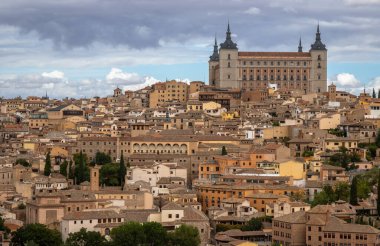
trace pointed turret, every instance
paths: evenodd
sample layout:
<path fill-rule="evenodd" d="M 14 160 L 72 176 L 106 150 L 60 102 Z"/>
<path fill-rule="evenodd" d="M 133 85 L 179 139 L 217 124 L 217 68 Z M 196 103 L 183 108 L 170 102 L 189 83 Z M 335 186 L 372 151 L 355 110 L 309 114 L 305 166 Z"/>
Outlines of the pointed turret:
<path fill-rule="evenodd" d="M 219 55 L 217 42 L 216 35 L 215 36 L 215 40 L 213 53 L 210 57 L 210 61 L 219 61 Z"/>
<path fill-rule="evenodd" d="M 316 36 L 314 44 L 311 45 L 311 50 L 326 50 L 326 48 L 325 44 L 322 43 L 320 35 L 321 35 L 320 33 L 319 22 L 317 28 Z"/>
<path fill-rule="evenodd" d="M 302 47 L 303 49 L 302 45 L 301 36 L 299 40 L 298 52 L 303 52 Z"/>
<path fill-rule="evenodd" d="M 226 35 L 226 40 L 222 43 L 220 45 L 221 49 L 237 49 L 237 44 L 233 42 L 231 38 L 231 34 L 229 22 L 228 23 Z"/>

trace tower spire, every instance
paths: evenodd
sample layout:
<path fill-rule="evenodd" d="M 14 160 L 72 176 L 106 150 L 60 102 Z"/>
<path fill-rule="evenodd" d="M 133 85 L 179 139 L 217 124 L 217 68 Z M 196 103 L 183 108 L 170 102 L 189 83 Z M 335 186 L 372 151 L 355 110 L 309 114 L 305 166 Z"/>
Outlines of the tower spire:
<path fill-rule="evenodd" d="M 311 45 L 311 50 L 326 50 L 326 48 L 325 44 L 323 44 L 321 40 L 321 36 L 319 22 L 318 22 L 316 35 L 314 44 Z"/>
<path fill-rule="evenodd" d="M 303 49 L 302 44 L 301 36 L 299 40 L 298 52 L 303 52 L 302 47 Z"/>
<path fill-rule="evenodd" d="M 219 59 L 219 55 L 217 42 L 216 33 L 215 36 L 215 41 L 214 46 L 213 53 L 210 57 L 210 61 L 218 61 Z"/>
<path fill-rule="evenodd" d="M 222 43 L 221 44 L 221 48 L 228 49 L 237 49 L 237 44 L 232 41 L 230 28 L 229 19 L 228 22 L 226 34 L 226 38 L 224 42 Z"/>
<path fill-rule="evenodd" d="M 317 33 L 320 33 L 319 24 L 319 20 L 318 22 L 317 29 Z"/>

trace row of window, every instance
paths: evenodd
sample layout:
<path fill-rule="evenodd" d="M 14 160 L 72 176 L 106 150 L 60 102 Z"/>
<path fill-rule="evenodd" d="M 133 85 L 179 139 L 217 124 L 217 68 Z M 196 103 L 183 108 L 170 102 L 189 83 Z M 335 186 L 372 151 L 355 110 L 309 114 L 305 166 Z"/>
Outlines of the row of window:
<path fill-rule="evenodd" d="M 274 221 L 274 226 L 277 227 L 289 229 L 291 229 L 291 224 L 277 221 Z"/>
<path fill-rule="evenodd" d="M 106 219 L 98 219 L 98 223 L 118 223 L 122 222 L 121 218 L 110 218 Z M 79 221 L 78 219 L 78 224 L 80 221 L 80 224 L 83 224 L 83 220 L 81 220 Z M 92 224 L 93 220 L 89 220 L 89 223 Z M 77 220 L 74 220 L 74 224 L 77 224 Z"/>
<path fill-rule="evenodd" d="M 291 234 L 290 233 L 286 233 L 278 231 L 274 231 L 274 235 L 277 236 L 288 238 L 291 238 Z"/>
<path fill-rule="evenodd" d="M 268 80 L 268 78 L 265 74 L 262 78 L 260 75 L 257 75 L 256 78 L 256 80 Z M 289 79 L 292 80 L 297 80 L 297 81 L 301 80 L 301 77 L 299 76 L 293 77 L 295 76 L 290 76 Z M 282 80 L 288 81 L 288 77 L 285 74 L 282 78 Z M 245 75 L 243 75 L 242 78 L 242 80 L 247 80 L 247 76 Z M 250 75 L 249 78 L 249 80 L 254 80 L 254 79 L 253 75 Z M 281 77 L 279 74 L 276 78 L 276 80 L 281 80 Z M 304 81 L 306 81 L 308 76 L 304 75 L 303 78 Z M 273 75 L 271 75 L 270 78 L 270 80 L 274 80 L 275 79 Z"/>
<path fill-rule="evenodd" d="M 279 66 L 283 65 L 285 66 L 289 64 L 290 65 L 295 65 L 299 66 L 302 64 L 304 65 L 302 66 L 307 66 L 307 61 L 288 61 L 269 61 L 271 62 L 263 61 L 252 61 L 246 62 L 248 61 L 243 61 L 242 63 L 244 66 L 249 65 L 269 65 L 273 66 L 275 65 Z M 230 60 L 230 56 L 228 56 L 229 61 Z"/>

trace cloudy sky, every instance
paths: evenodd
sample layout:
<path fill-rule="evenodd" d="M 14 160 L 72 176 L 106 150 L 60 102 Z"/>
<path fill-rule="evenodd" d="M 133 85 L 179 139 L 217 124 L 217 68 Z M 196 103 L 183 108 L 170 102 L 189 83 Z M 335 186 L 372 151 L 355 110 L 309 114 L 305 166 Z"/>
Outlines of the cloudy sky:
<path fill-rule="evenodd" d="M 315 38 L 316 25 L 319 20 L 323 42 L 327 45 L 329 58 L 328 76 L 330 81 L 335 81 L 340 88 L 357 93 L 363 86 L 380 88 L 380 0 L 270 0 L 182 0 L 63 0 L 59 1 L 45 0 L 0 0 L 0 96 L 6 97 L 34 95 L 44 95 L 46 90 L 50 97 L 76 97 L 107 96 L 116 87 L 135 89 L 164 79 L 193 80 L 208 80 L 208 57 L 211 53 L 215 33 L 220 43 L 224 39 L 228 18 L 230 21 L 233 37 L 238 44 L 239 50 L 260 51 L 296 51 L 300 35 L 306 51 Z"/>

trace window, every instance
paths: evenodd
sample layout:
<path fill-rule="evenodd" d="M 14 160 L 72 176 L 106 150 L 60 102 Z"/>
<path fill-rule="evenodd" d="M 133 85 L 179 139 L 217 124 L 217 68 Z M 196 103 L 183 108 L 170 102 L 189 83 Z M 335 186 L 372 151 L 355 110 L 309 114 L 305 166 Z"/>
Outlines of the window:
<path fill-rule="evenodd" d="M 179 214 L 176 214 L 176 218 L 179 218 Z"/>
<path fill-rule="evenodd" d="M 172 214 L 168 214 L 168 218 L 172 218 Z"/>

